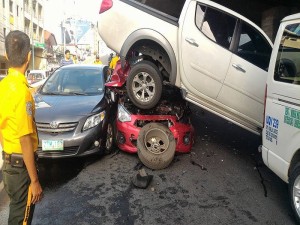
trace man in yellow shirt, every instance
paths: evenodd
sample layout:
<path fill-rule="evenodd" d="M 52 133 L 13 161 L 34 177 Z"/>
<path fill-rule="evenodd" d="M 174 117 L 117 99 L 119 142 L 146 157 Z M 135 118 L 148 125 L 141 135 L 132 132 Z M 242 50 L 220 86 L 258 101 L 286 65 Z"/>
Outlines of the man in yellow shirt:
<path fill-rule="evenodd" d="M 102 61 L 101 61 L 99 56 L 97 55 L 95 60 L 94 63 L 95 64 L 102 64 Z"/>
<path fill-rule="evenodd" d="M 115 68 L 117 63 L 120 58 L 119 59 L 119 55 L 120 54 L 116 53 L 116 56 L 113 57 L 110 63 L 109 68 L 113 71 Z"/>
<path fill-rule="evenodd" d="M 20 31 L 11 31 L 5 38 L 6 57 L 9 63 L 10 67 L 8 71 L 8 75 L 0 82 L 0 103 L 1 107 L 0 114 L 0 141 L 3 151 L 3 170 L 2 168 L 4 187 L 10 198 L 10 205 L 8 225 L 23 224 L 31 224 L 35 204 L 41 200 L 42 196 L 42 189 L 38 178 L 35 157 L 35 152 L 38 146 L 38 140 L 36 128 L 34 120 L 35 110 L 35 106 L 33 98 L 29 90 L 27 81 L 24 74 L 28 67 L 31 55 L 30 48 L 30 40 L 27 34 Z"/>

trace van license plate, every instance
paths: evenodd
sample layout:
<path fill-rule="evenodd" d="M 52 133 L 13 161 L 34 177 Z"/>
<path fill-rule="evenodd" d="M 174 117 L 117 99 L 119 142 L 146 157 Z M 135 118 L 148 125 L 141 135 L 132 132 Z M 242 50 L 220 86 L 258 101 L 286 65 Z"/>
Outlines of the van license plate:
<path fill-rule="evenodd" d="M 63 140 L 42 140 L 42 150 L 45 151 L 62 151 L 63 149 Z"/>

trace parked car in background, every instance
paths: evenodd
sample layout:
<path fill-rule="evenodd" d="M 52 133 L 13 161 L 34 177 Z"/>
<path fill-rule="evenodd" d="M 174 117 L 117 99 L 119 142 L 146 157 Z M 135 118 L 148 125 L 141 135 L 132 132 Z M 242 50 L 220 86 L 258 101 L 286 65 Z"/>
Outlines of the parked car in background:
<path fill-rule="evenodd" d="M 29 88 L 30 91 L 33 96 L 35 95 L 35 94 L 38 90 L 45 82 L 47 79 L 48 78 L 41 80 L 30 85 Z"/>
<path fill-rule="evenodd" d="M 266 88 L 265 111 L 265 119 L 262 137 L 262 145 L 259 149 L 262 153 L 264 163 L 276 174 L 289 185 L 289 193 L 290 201 L 298 223 L 300 223 L 300 13 L 284 18 L 281 22 L 274 45 L 269 70 Z"/>
<path fill-rule="evenodd" d="M 26 77 L 29 85 L 33 84 L 42 80 L 45 80 L 47 77 L 47 73 L 49 72 L 42 70 L 33 70 L 29 71 L 29 72 Z"/>
<path fill-rule="evenodd" d="M 35 96 L 36 110 L 36 117 L 35 117 L 39 138 L 39 147 L 37 153 L 39 157 L 52 158 L 83 156 L 95 153 L 109 153 L 112 149 L 113 139 L 114 135 L 113 124 L 117 110 L 117 103 L 111 100 L 109 92 L 105 87 L 105 75 L 107 71 L 107 66 L 97 65 L 86 65 L 74 64 L 59 68 L 51 75 L 37 92 Z"/>

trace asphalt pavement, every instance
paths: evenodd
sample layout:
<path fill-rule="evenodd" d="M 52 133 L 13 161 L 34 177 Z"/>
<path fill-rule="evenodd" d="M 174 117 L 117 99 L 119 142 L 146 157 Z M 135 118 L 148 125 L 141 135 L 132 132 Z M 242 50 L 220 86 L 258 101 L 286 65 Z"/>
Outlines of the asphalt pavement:
<path fill-rule="evenodd" d="M 192 108 L 193 114 L 192 120 L 196 131 L 196 138 L 195 143 L 190 154 L 177 155 L 169 167 L 162 170 L 153 170 L 143 167 L 148 175 L 152 175 L 153 179 L 148 187 L 144 189 L 134 187 L 132 181 L 141 165 L 137 155 L 120 152 L 102 157 L 91 157 L 63 160 L 43 160 L 39 162 L 41 181 L 46 196 L 36 207 L 33 225 L 63 225 L 68 224 L 83 225 L 98 224 L 111 225 L 176 225 L 223 224 L 227 225 L 238 224 L 248 225 L 257 224 L 277 225 L 281 224 L 290 225 L 296 224 L 292 212 L 288 199 L 287 185 L 263 164 L 260 153 L 258 153 L 257 148 L 261 141 L 260 137 L 242 129 L 208 112 Z M 0 225 L 7 225 L 3 222 L 7 217 L 8 204 L 2 194 L 0 208 Z"/>

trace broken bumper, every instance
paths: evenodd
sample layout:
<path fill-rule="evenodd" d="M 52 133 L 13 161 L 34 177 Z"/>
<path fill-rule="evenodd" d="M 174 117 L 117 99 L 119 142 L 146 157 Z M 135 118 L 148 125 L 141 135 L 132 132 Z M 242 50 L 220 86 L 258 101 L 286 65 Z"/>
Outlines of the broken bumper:
<path fill-rule="evenodd" d="M 172 115 L 131 115 L 131 121 L 127 122 L 122 122 L 118 120 L 116 121 L 117 133 L 117 143 L 119 148 L 124 151 L 130 153 L 137 153 L 137 139 L 141 128 L 138 124 L 146 122 L 144 121 L 150 122 L 157 122 L 162 123 L 167 125 L 173 134 L 176 141 L 176 152 L 181 153 L 190 153 L 191 149 L 194 142 L 194 129 L 192 125 L 187 123 L 183 123 L 177 120 L 177 117 Z"/>

